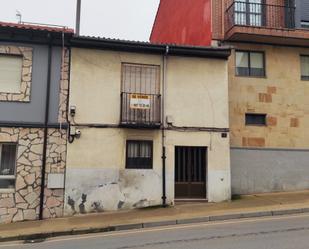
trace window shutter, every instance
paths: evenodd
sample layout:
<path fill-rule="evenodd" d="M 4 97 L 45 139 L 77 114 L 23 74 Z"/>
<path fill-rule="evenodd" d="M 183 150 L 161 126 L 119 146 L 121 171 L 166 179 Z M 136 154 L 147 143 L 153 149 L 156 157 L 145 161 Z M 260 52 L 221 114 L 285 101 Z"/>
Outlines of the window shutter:
<path fill-rule="evenodd" d="M 0 92 L 9 93 L 19 93 L 20 91 L 21 82 L 22 68 L 22 56 L 2 55 L 0 53 Z"/>

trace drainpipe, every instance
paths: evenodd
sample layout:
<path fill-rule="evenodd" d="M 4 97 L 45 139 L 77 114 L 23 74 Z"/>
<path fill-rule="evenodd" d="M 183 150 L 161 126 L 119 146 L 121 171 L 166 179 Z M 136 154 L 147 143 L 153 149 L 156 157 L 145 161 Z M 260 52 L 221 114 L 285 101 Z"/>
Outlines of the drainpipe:
<path fill-rule="evenodd" d="M 40 200 L 39 219 L 41 220 L 43 219 L 44 201 L 45 180 L 46 168 L 46 161 L 47 149 L 48 129 L 49 114 L 50 98 L 50 94 L 51 78 L 51 74 L 52 54 L 52 44 L 50 39 L 50 42 L 48 46 L 48 68 L 47 77 L 46 98 L 45 109 L 44 130 L 43 148 L 42 163 L 41 184 Z"/>
<path fill-rule="evenodd" d="M 162 122 L 162 193 L 163 191 L 162 200 L 162 206 L 165 207 L 167 206 L 166 201 L 167 197 L 166 196 L 166 156 L 165 137 L 165 104 L 166 92 L 165 88 L 166 84 L 167 66 L 167 58 L 169 51 L 169 46 L 166 46 L 166 50 L 164 55 L 163 58 L 163 72 L 162 91 L 162 105 L 161 112 L 162 118 L 161 116 Z"/>

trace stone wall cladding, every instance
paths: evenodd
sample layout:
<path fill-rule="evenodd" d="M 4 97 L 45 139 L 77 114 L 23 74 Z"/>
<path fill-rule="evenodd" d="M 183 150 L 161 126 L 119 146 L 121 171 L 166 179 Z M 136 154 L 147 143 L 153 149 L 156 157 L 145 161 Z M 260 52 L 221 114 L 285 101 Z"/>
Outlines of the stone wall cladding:
<path fill-rule="evenodd" d="M 26 102 L 30 102 L 31 85 L 32 77 L 32 73 L 33 53 L 33 49 L 30 47 L 5 46 L 4 46 L 0 46 L 0 56 L 1 54 L 8 55 L 13 55 L 22 56 L 23 59 L 22 66 L 21 84 L 19 93 L 12 93 L 0 92 L 0 101 L 7 101 Z"/>
<path fill-rule="evenodd" d="M 66 159 L 67 137 L 66 130 L 53 129 L 49 129 L 48 134 L 47 156 L 46 167 L 46 181 L 50 173 L 58 173 L 65 174 Z M 57 218 L 63 216 L 64 194 L 64 189 L 48 189 L 46 183 L 45 187 L 44 210 L 43 217 L 47 219 L 50 218 Z"/>
<path fill-rule="evenodd" d="M 58 121 L 61 122 L 66 122 L 67 120 L 67 106 L 68 102 L 69 86 L 69 74 L 70 50 L 66 48 L 63 51 L 63 56 L 61 70 L 60 89 L 59 98 L 59 108 Z"/>
<path fill-rule="evenodd" d="M 0 142 L 13 142 L 18 145 L 16 167 L 16 179 L 15 190 L 11 193 L 0 193 L 0 223 L 6 223 L 27 220 L 34 220 L 38 218 L 39 212 L 39 201 L 41 177 L 42 154 L 43 146 L 43 130 L 35 128 L 0 128 Z"/>
<path fill-rule="evenodd" d="M 38 219 L 39 213 L 39 205 L 41 185 L 42 156 L 43 148 L 43 129 L 33 128 L 0 128 L 0 142 L 12 142 L 18 144 L 16 167 L 16 180 L 15 189 L 8 193 L 0 191 L 0 223 L 7 223 L 19 221 L 34 220 Z M 66 160 L 66 131 L 57 129 L 49 129 L 48 132 L 47 158 L 46 167 L 46 180 L 49 173 L 64 173 Z M 53 190 L 45 188 L 44 212 L 42 217 L 46 218 L 61 217 L 63 214 L 63 203 L 64 189 L 57 189 Z"/>

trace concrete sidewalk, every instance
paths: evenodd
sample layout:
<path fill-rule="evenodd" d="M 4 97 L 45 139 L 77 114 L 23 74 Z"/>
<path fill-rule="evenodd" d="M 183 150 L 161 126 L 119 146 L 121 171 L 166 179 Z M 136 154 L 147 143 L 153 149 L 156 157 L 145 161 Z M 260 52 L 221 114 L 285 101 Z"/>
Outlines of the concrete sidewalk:
<path fill-rule="evenodd" d="M 263 194 L 243 196 L 236 200 L 230 202 L 218 203 L 185 203 L 176 203 L 175 207 L 159 208 L 149 208 L 96 214 L 82 215 L 66 218 L 53 219 L 49 220 L 24 222 L 0 225 L 0 241 L 23 240 L 39 238 L 45 238 L 64 235 L 80 234 L 142 228 L 147 227 L 181 224 L 221 220 L 278 215 L 309 212 L 309 191 L 301 191 L 303 192 Z"/>

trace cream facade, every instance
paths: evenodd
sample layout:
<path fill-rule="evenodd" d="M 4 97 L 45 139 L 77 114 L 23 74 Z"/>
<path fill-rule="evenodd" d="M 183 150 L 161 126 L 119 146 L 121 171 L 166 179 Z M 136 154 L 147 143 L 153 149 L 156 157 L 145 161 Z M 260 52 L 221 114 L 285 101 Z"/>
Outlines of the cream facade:
<path fill-rule="evenodd" d="M 118 49 L 94 49 L 73 47 L 71 51 L 71 65 L 70 108 L 75 110 L 76 114 L 70 117 L 71 130 L 80 130 L 80 137 L 76 136 L 68 146 L 66 177 L 65 215 L 80 213 L 96 212 L 161 205 L 166 196 L 166 205 L 173 205 L 175 201 L 175 155 L 176 147 L 180 146 L 185 147 L 206 149 L 207 158 L 202 168 L 206 177 L 204 185 L 205 196 L 200 197 L 211 202 L 229 200 L 231 195 L 230 186 L 230 166 L 228 106 L 227 60 L 222 58 L 208 58 L 211 56 L 184 56 L 179 54 L 165 55 L 165 48 L 156 47 L 162 49 L 162 53 L 150 53 L 138 51 L 128 52 Z M 159 69 L 159 77 L 155 79 L 159 84 L 159 95 L 160 101 L 157 105 L 152 103 L 150 108 L 160 108 L 160 119 L 161 125 L 157 127 L 145 127 L 121 125 L 123 117 L 122 86 L 124 79 L 124 64 L 151 66 Z M 128 168 L 128 141 L 152 141 L 152 163 L 151 168 L 145 169 Z M 165 173 L 165 192 L 163 186 L 164 178 Z M 166 156 L 164 172 L 163 162 Z M 148 73 L 148 77 L 155 77 Z M 162 150 L 166 151 L 165 157 Z"/>

